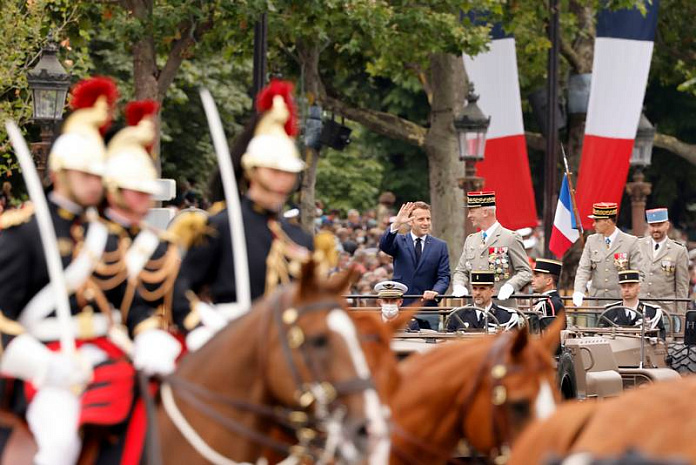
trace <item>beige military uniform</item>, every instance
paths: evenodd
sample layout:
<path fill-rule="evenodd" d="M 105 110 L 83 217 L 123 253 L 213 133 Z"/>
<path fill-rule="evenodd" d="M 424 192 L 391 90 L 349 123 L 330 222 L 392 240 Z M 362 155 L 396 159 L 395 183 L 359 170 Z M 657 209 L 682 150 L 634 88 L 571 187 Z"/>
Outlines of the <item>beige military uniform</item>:
<path fill-rule="evenodd" d="M 453 285 L 459 285 L 466 286 L 470 291 L 470 271 L 489 270 L 495 272 L 495 289 L 499 290 L 505 282 L 512 285 L 515 291 L 519 291 L 531 281 L 532 274 L 522 240 L 520 235 L 499 225 L 484 244 L 481 230 L 468 236 L 465 242 L 463 251 L 453 275 Z M 516 305 L 514 299 L 509 299 L 505 301 L 498 301 L 501 305 L 510 306 Z"/>
<path fill-rule="evenodd" d="M 655 255 L 654 250 L 654 244 L 650 236 L 639 239 L 639 248 L 644 260 L 645 279 L 641 286 L 640 298 L 688 298 L 689 285 L 688 258 L 687 249 L 683 245 L 668 238 Z M 686 309 L 686 302 L 676 304 L 673 302 L 663 301 L 661 302 L 650 302 L 654 305 L 658 305 L 669 312 L 677 312 L 684 315 Z"/>
<path fill-rule="evenodd" d="M 618 234 L 608 249 L 603 235 L 598 233 L 590 235 L 587 239 L 576 273 L 574 285 L 574 291 L 584 293 L 586 292 L 588 282 L 592 281 L 588 293 L 589 297 L 600 297 L 621 298 L 620 288 L 618 280 L 618 272 L 631 269 L 640 271 L 642 277 L 644 276 L 643 265 L 643 259 L 638 246 L 638 238 L 618 230 Z"/>

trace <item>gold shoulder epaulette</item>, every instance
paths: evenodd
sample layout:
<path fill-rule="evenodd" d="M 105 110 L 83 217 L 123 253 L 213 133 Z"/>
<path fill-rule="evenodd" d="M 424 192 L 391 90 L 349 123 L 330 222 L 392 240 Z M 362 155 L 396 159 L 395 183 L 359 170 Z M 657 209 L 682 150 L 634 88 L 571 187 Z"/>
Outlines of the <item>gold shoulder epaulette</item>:
<path fill-rule="evenodd" d="M 170 242 L 173 242 L 187 249 L 202 242 L 206 234 L 210 234 L 214 233 L 214 229 L 207 225 L 208 213 L 201 210 L 190 210 L 182 212 L 175 217 L 170 224 L 166 232 Z"/>
<path fill-rule="evenodd" d="M 34 213 L 34 205 L 30 202 L 26 202 L 22 208 L 9 210 L 0 215 L 0 230 L 7 229 L 28 222 Z"/>
<path fill-rule="evenodd" d="M 213 205 L 207 211 L 210 216 L 216 215 L 226 208 L 226 204 L 225 201 L 220 201 L 213 203 Z"/>
<path fill-rule="evenodd" d="M 107 220 L 105 220 L 106 225 L 108 229 L 109 233 L 116 235 L 121 235 L 126 233 L 126 230 L 119 224 L 113 221 Z"/>

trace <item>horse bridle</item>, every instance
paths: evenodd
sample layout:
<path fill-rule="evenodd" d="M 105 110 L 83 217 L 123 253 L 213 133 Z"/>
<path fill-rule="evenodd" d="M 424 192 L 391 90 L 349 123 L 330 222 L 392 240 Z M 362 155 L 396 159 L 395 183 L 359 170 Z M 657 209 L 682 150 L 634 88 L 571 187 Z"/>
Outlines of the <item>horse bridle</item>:
<path fill-rule="evenodd" d="M 164 380 L 180 397 L 203 414 L 233 433 L 244 436 L 262 446 L 280 453 L 317 460 L 319 457 L 317 439 L 327 428 L 323 424 L 334 419 L 328 410 L 339 398 L 374 388 L 371 380 L 357 377 L 344 381 L 331 383 L 321 376 L 321 369 L 308 346 L 312 344 L 312 338 L 306 336 L 298 324 L 301 316 L 312 312 L 343 308 L 338 299 L 327 299 L 296 307 L 290 307 L 283 311 L 282 297 L 288 293 L 279 290 L 276 294 L 271 309 L 273 316 L 267 325 L 262 325 L 269 335 L 271 322 L 276 322 L 279 334 L 279 339 L 284 357 L 296 387 L 295 398 L 302 410 L 261 405 L 219 394 L 195 383 L 175 375 L 168 376 Z M 295 432 L 299 443 L 295 445 L 289 445 L 251 429 L 240 422 L 222 415 L 207 403 L 223 405 L 270 419 L 280 425 Z M 304 381 L 293 357 L 293 352 L 299 352 L 302 360 L 311 376 L 310 380 Z M 308 414 L 305 410 L 313 405 L 316 409 L 313 415 Z"/>
<path fill-rule="evenodd" d="M 491 383 L 490 395 L 491 405 L 491 421 L 492 435 L 495 443 L 500 445 L 492 450 L 489 457 L 494 464 L 504 464 L 508 460 L 512 435 L 511 427 L 506 414 L 506 408 L 509 398 L 504 382 L 507 376 L 521 371 L 521 367 L 517 365 L 510 365 L 504 360 L 509 348 L 513 343 L 514 333 L 506 332 L 497 337 L 483 362 L 476 373 L 475 380 L 465 392 L 456 398 L 463 400 L 457 403 L 457 408 L 463 408 L 463 418 L 466 418 L 468 408 L 472 405 L 475 396 L 483 382 L 488 378 Z M 436 450 L 413 435 L 399 427 L 394 426 L 395 432 L 427 453 L 452 463 L 452 457 L 441 451 Z M 393 451 L 411 463 L 422 463 L 417 460 L 413 462 L 411 457 L 406 457 L 392 444 Z"/>

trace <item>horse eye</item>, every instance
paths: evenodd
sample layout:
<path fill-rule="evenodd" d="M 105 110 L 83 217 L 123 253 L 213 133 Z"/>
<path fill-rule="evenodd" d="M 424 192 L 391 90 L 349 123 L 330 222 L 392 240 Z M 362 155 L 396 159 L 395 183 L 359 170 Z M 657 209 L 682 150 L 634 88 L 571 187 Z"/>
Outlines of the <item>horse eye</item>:
<path fill-rule="evenodd" d="M 311 344 L 316 348 L 323 348 L 327 346 L 328 344 L 328 337 L 325 335 L 319 335 L 312 338 L 311 339 Z"/>
<path fill-rule="evenodd" d="M 529 416 L 531 410 L 530 407 L 530 402 L 526 400 L 521 400 L 523 401 L 518 401 L 510 402 L 510 408 L 513 415 L 520 417 L 525 417 Z"/>

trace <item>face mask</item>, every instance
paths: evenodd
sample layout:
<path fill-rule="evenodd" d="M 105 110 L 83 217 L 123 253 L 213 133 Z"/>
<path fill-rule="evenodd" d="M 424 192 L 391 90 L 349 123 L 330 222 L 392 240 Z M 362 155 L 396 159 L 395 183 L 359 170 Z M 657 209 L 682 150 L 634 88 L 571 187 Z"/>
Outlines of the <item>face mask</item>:
<path fill-rule="evenodd" d="M 398 314 L 399 313 L 399 309 L 397 305 L 395 304 L 385 304 L 381 306 L 382 315 L 387 319 L 391 319 L 395 318 Z"/>

